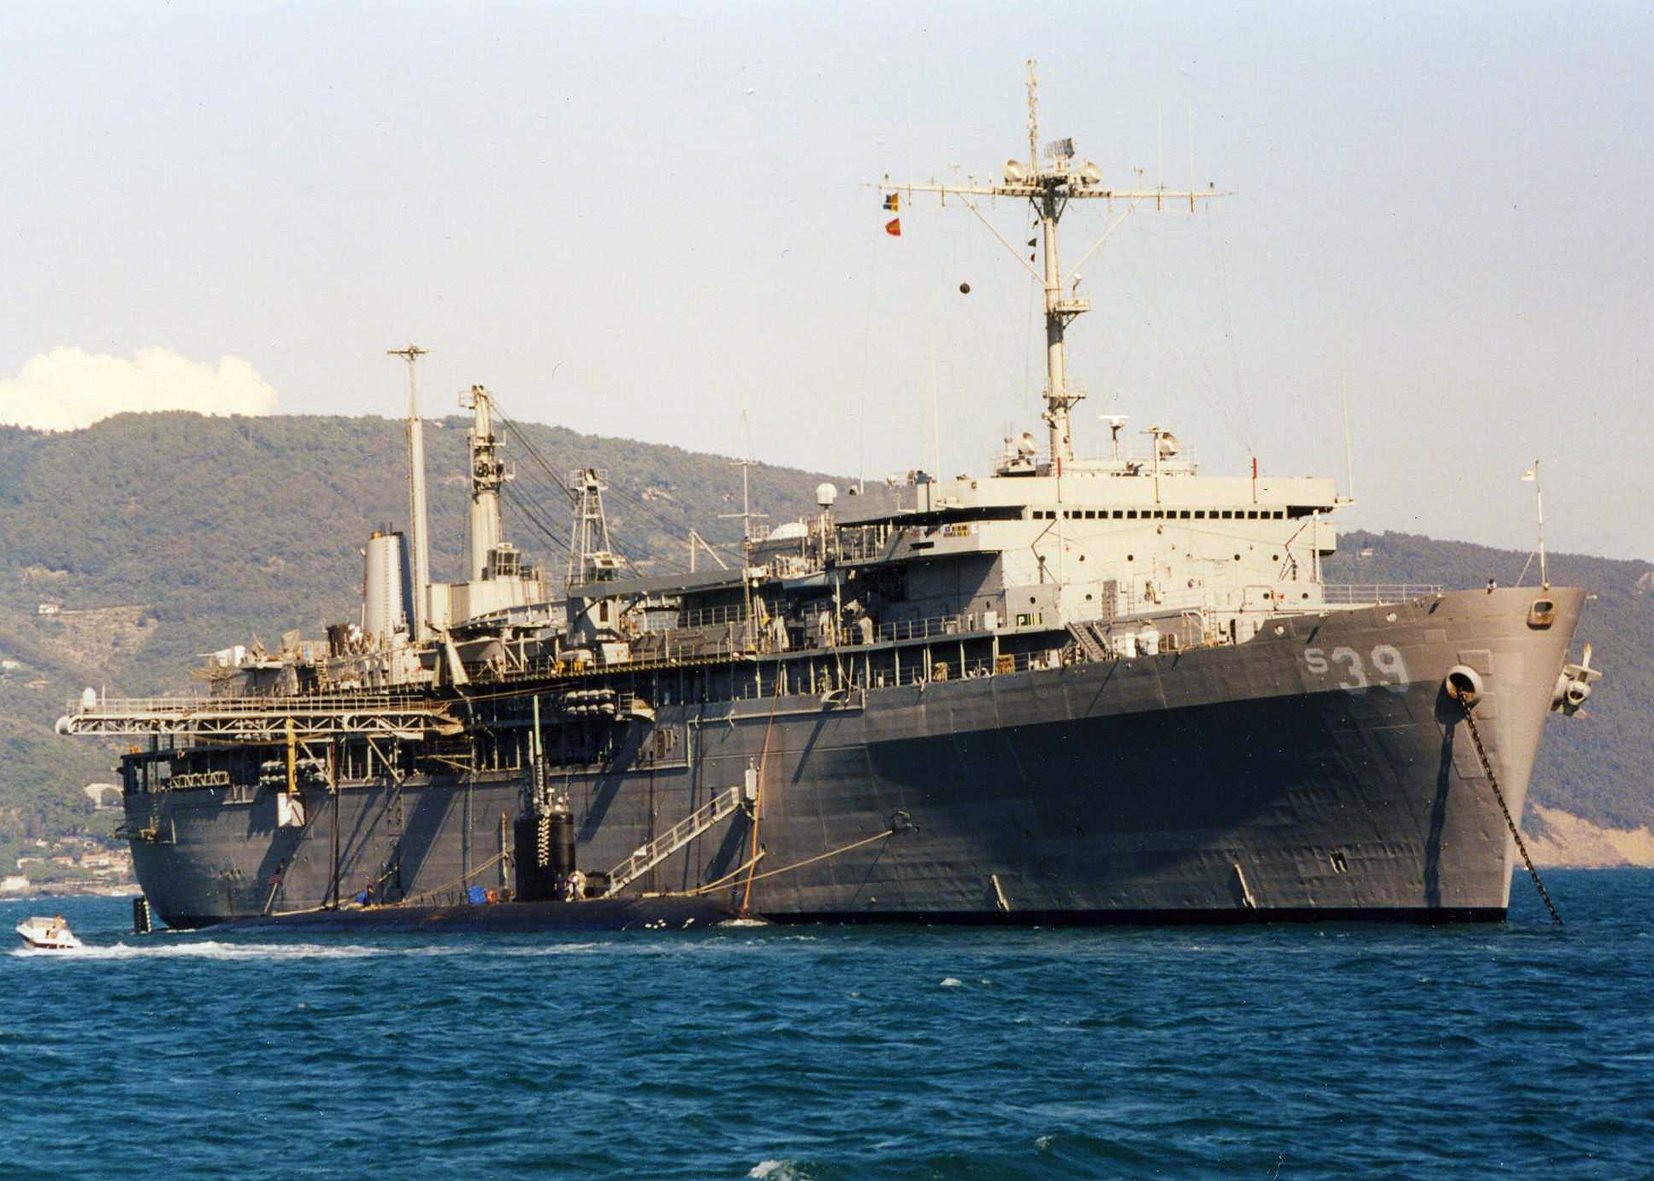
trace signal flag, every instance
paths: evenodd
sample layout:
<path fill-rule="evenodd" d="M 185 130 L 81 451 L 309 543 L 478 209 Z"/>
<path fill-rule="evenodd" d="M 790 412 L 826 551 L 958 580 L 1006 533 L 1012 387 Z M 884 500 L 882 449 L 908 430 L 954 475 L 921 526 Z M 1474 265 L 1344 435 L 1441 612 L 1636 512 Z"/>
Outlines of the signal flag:
<path fill-rule="evenodd" d="M 899 210 L 899 194 L 893 193 L 886 196 L 883 201 L 883 208 L 890 211 L 894 212 Z"/>
<path fill-rule="evenodd" d="M 895 218 L 886 223 L 885 228 L 888 235 L 901 237 L 901 227 L 899 218 Z"/>

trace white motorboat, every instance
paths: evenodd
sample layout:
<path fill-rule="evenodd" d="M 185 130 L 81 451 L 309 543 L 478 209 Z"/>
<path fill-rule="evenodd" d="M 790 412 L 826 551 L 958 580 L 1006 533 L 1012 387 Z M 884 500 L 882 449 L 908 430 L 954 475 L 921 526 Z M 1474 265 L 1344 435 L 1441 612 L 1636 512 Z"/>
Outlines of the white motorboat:
<path fill-rule="evenodd" d="M 76 950 L 84 946 L 81 940 L 73 934 L 63 917 L 59 915 L 51 917 L 31 917 L 15 927 L 27 947 L 44 950 Z"/>

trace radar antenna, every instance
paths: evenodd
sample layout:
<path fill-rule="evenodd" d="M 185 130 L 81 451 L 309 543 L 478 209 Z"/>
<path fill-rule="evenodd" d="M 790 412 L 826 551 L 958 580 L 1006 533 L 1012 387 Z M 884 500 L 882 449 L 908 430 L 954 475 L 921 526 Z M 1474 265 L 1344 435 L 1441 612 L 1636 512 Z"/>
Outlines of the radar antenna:
<path fill-rule="evenodd" d="M 1120 457 L 1119 452 L 1119 435 L 1128 420 L 1128 416 L 1120 414 L 1105 414 L 1100 417 L 1108 423 L 1111 431 L 1112 452 L 1114 461 L 1118 462 Z"/>
<path fill-rule="evenodd" d="M 1047 383 L 1043 395 L 1048 407 L 1042 416 L 1049 426 L 1049 454 L 1052 473 L 1060 475 L 1062 462 L 1073 458 L 1070 411 L 1086 394 L 1067 377 L 1064 347 L 1065 328 L 1074 318 L 1090 309 L 1090 301 L 1074 293 L 1076 272 L 1063 279 L 1058 259 L 1058 223 L 1071 200 L 1094 199 L 1124 202 L 1125 208 L 1080 260 L 1083 264 L 1142 202 L 1152 201 L 1161 210 L 1169 198 L 1187 202 L 1192 212 L 1198 202 L 1225 195 L 1211 186 L 1206 190 L 1132 189 L 1105 187 L 1096 164 L 1075 165 L 1073 139 L 1063 138 L 1047 143 L 1042 154 L 1038 146 L 1036 61 L 1029 58 L 1027 85 L 1029 117 L 1029 159 L 1026 165 L 1012 159 L 1005 164 L 1003 183 L 929 184 L 896 184 L 886 175 L 881 188 L 899 193 L 935 193 L 959 198 L 1043 286 L 1047 344 Z M 1043 271 L 1035 270 L 986 218 L 971 197 L 1017 197 L 1028 200 L 1040 222 L 1043 242 Z"/>

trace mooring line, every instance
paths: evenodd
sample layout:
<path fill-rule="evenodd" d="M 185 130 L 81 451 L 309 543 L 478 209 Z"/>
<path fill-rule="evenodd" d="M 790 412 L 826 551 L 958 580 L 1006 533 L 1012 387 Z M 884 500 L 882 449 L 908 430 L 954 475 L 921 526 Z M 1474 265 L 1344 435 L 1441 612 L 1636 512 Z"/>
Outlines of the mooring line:
<path fill-rule="evenodd" d="M 749 870 L 755 867 L 763 852 L 759 842 L 759 833 L 763 804 L 764 789 L 771 735 L 773 730 L 776 709 L 781 691 L 781 680 L 777 676 L 756 775 L 756 788 L 753 803 L 751 838 L 753 856 L 749 863 Z M 739 917 L 746 918 L 750 901 L 752 884 L 757 878 L 749 872 L 739 910 Z"/>
<path fill-rule="evenodd" d="M 904 830 L 897 828 L 891 828 L 842 846 L 791 864 L 749 876 L 748 887 L 752 881 L 759 881 L 826 860 L 893 836 Z M 686 897 L 697 896 L 714 891 L 744 870 L 755 867 L 762 853 L 744 865 L 712 883 L 684 891 L 660 895 L 666 897 Z"/>
<path fill-rule="evenodd" d="M 1547 891 L 1528 851 L 1503 795 L 1471 712 L 1471 705 L 1460 692 L 1450 688 L 1449 691 L 1462 710 L 1475 748 L 1489 783 L 1506 821 L 1507 826 L 1522 857 L 1529 874 L 1556 925 L 1562 925 L 1562 920 Z"/>

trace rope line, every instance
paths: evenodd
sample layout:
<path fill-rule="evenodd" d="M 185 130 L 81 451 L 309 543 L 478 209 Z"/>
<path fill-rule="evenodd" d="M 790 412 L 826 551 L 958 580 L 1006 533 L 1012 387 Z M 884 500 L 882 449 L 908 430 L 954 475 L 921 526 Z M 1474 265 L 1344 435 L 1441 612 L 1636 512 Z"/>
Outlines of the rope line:
<path fill-rule="evenodd" d="M 781 679 L 779 675 L 775 680 L 772 702 L 760 755 L 753 812 L 752 847 L 754 855 L 748 867 L 754 870 L 762 850 L 759 841 L 759 829 L 761 818 L 768 755 L 775 714 L 781 691 Z M 756 878 L 749 872 L 739 912 L 741 917 L 746 917 L 750 900 L 752 883 Z"/>
<path fill-rule="evenodd" d="M 383 909 L 419 905 L 418 900 L 433 897 L 457 886 L 506 859 L 510 855 L 501 852 L 478 866 L 470 872 L 440 886 L 405 897 L 394 903 L 384 904 Z M 319 906 L 292 910 L 267 912 L 263 917 L 283 917 L 323 912 L 332 909 L 342 909 L 342 907 L 330 907 L 325 904 Z"/>
<path fill-rule="evenodd" d="M 750 876 L 747 882 L 757 881 L 811 865 L 843 854 L 877 841 L 896 835 L 899 829 L 892 828 L 832 850 L 763 873 Z M 673 897 L 692 897 L 715 891 L 746 870 L 755 865 L 764 855 L 761 851 L 757 856 L 715 882 L 689 890 L 660 896 Z"/>
<path fill-rule="evenodd" d="M 277 911 L 270 911 L 263 913 L 258 917 L 284 917 L 323 912 L 332 908 L 324 904 L 318 906 L 293 910 Z"/>
<path fill-rule="evenodd" d="M 761 860 L 765 854 L 760 852 L 723 876 L 710 883 L 681 892 L 672 896 L 698 896 L 715 891 L 739 876 Z"/>
<path fill-rule="evenodd" d="M 752 877 L 749 881 L 761 880 L 823 861 L 879 840 L 895 836 L 898 829 L 888 829 L 841 847 L 786 866 L 780 867 Z"/>
<path fill-rule="evenodd" d="M 749 873 L 745 888 L 750 892 L 751 883 L 810 866 L 896 835 L 901 829 L 893 827 L 823 853 L 761 873 Z M 500 853 L 476 867 L 471 872 L 442 885 L 407 897 L 384 907 L 388 909 L 417 905 L 419 900 L 438 895 L 461 884 L 506 859 L 508 853 Z M 752 870 L 766 854 L 761 850 L 749 860 L 713 882 L 687 890 L 645 896 L 650 897 L 697 897 L 717 891 L 745 872 Z M 283 917 L 323 912 L 334 908 L 323 905 L 302 909 L 269 912 L 263 917 Z"/>
<path fill-rule="evenodd" d="M 506 859 L 509 854 L 502 852 L 495 855 L 466 874 L 440 886 L 405 897 L 393 905 L 399 906 L 416 905 L 418 900 L 438 895 L 463 883 Z"/>

